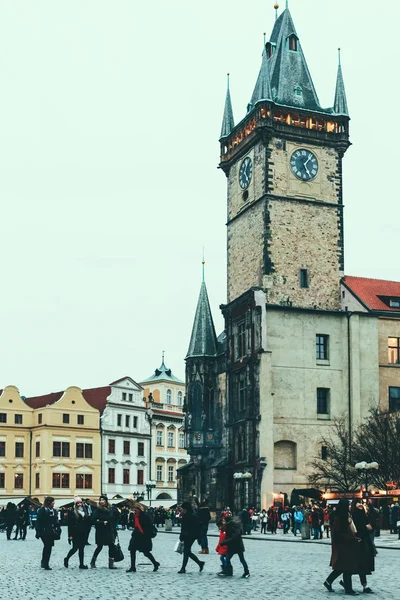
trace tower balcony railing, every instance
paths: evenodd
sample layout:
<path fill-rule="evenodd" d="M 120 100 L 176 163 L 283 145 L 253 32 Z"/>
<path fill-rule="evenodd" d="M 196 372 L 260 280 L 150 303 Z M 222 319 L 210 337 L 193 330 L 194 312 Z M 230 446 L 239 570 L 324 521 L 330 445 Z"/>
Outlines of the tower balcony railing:
<path fill-rule="evenodd" d="M 234 129 L 229 136 L 221 140 L 221 163 L 228 161 L 236 153 L 236 149 L 254 136 L 257 130 L 270 128 L 271 132 L 286 134 L 296 128 L 303 129 L 302 136 L 323 138 L 323 140 L 348 143 L 348 117 L 344 116 L 315 113 L 311 111 L 304 111 L 288 107 L 278 107 L 273 104 L 259 102 Z"/>

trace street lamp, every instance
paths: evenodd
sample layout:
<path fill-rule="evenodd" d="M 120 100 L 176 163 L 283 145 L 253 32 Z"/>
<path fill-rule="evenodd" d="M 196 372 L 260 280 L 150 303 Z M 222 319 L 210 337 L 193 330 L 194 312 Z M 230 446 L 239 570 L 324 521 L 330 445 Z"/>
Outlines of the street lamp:
<path fill-rule="evenodd" d="M 150 507 L 151 505 L 151 496 L 152 488 L 153 490 L 156 486 L 156 482 L 152 480 L 148 480 L 150 481 L 146 481 L 145 484 L 147 492 L 149 503 Z"/>
<path fill-rule="evenodd" d="M 379 468 L 379 464 L 376 462 L 367 463 L 366 461 L 363 461 L 356 464 L 355 463 L 355 468 L 359 471 L 365 474 L 365 498 L 368 499 L 368 471 L 371 470 L 376 470 Z"/>
<path fill-rule="evenodd" d="M 145 413 L 145 417 L 146 419 L 149 423 L 150 430 L 149 451 L 149 480 L 152 480 L 152 424 L 154 413 L 154 412 L 151 407 L 151 403 L 153 402 L 152 394 L 150 393 L 147 402 L 145 398 L 144 399 L 147 403 L 147 407 Z"/>

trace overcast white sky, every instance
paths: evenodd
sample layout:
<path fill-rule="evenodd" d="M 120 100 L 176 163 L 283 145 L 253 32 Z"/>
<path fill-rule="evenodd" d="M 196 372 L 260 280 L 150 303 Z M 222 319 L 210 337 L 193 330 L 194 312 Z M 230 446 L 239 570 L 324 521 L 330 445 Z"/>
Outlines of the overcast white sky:
<path fill-rule="evenodd" d="M 236 123 L 244 116 L 260 66 L 264 30 L 269 36 L 274 22 L 273 0 L 201 0 L 156 0 L 146 3 L 133 0 L 18 0 L 0 0 L 0 195 L 1 217 L 0 388 L 13 383 L 26 396 L 64 389 L 70 385 L 89 387 L 104 385 L 126 374 L 139 381 L 160 365 L 162 349 L 166 351 L 166 361 L 178 377 L 184 377 L 184 363 L 201 281 L 202 246 L 206 253 L 206 279 L 218 334 L 223 326 L 218 306 L 226 300 L 226 176 L 218 170 L 219 138 L 227 74 L 230 70 L 232 99 Z M 398 152 L 400 120 L 398 116 L 398 30 L 400 2 L 394 0 L 383 2 L 339 0 L 290 0 L 290 9 L 322 106 L 332 106 L 337 68 L 337 46 L 342 47 L 342 64 L 351 119 L 351 146 L 344 160 L 344 177 L 346 274 L 399 280 L 398 235 L 399 225 Z"/>

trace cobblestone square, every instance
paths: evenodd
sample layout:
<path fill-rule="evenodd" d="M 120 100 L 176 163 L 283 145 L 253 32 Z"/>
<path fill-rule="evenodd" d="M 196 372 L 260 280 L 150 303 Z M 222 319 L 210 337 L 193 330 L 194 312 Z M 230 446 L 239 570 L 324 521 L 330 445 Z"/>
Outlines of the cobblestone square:
<path fill-rule="evenodd" d="M 7 541 L 3 533 L 0 537 L 0 549 L 2 561 L 0 574 L 2 600 L 68 600 L 102 600 L 112 598 L 120 600 L 166 600 L 196 598 L 215 600 L 241 596 L 245 598 L 298 599 L 314 600 L 329 597 L 322 583 L 329 573 L 330 546 L 326 544 L 307 542 L 285 542 L 280 538 L 255 536 L 251 539 L 245 539 L 246 557 L 252 576 L 246 580 L 241 579 L 242 569 L 237 557 L 233 558 L 234 578 L 219 579 L 216 574 L 219 570 L 219 559 L 214 549 L 218 539 L 213 535 L 209 536 L 210 554 L 205 556 L 206 565 L 204 571 L 200 574 L 196 565 L 190 560 L 186 575 L 178 575 L 182 557 L 173 551 L 178 535 L 160 532 L 154 541 L 154 555 L 161 564 L 160 570 L 154 574 L 150 564 L 142 555 L 138 555 L 137 573 L 126 573 L 129 563 L 128 546 L 131 532 L 121 531 L 118 536 L 126 558 L 115 570 L 108 570 L 107 548 L 103 550 L 98 559 L 96 569 L 78 570 L 78 555 L 72 557 L 68 570 L 62 565 L 69 548 L 66 531 L 63 527 L 62 538 L 54 547 L 50 563 L 53 571 L 46 571 L 40 568 L 42 542 L 35 539 L 33 530 L 29 530 L 26 541 Z M 376 561 L 376 573 L 368 579 L 376 597 L 385 600 L 398 599 L 400 578 L 398 568 L 400 552 L 394 548 L 380 549 Z M 90 537 L 91 545 L 86 547 L 86 565 L 94 552 L 94 530 Z M 337 582 L 335 588 L 336 596 L 345 597 Z M 355 590 L 362 591 L 357 577 L 353 577 Z M 197 552 L 199 548 L 195 543 L 193 549 Z M 210 530 L 214 535 L 214 525 Z"/>

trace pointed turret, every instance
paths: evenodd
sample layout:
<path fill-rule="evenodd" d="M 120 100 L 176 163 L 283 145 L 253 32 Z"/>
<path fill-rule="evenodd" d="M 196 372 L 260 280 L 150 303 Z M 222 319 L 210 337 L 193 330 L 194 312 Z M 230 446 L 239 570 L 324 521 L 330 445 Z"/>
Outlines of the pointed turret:
<path fill-rule="evenodd" d="M 334 113 L 341 115 L 349 116 L 346 96 L 344 83 L 341 66 L 340 49 L 339 47 L 338 52 L 339 52 L 338 69 L 336 85 L 334 104 Z"/>
<path fill-rule="evenodd" d="M 212 316 L 206 286 L 204 279 L 204 264 L 203 267 L 203 277 L 195 317 L 189 347 L 186 358 L 199 356 L 214 357 L 217 352 L 217 340 Z"/>
<path fill-rule="evenodd" d="M 285 106 L 302 108 L 320 112 L 330 112 L 321 108 L 319 101 L 301 46 L 289 9 L 287 7 L 276 21 L 269 41 L 266 48 L 267 52 L 272 95 L 272 100 L 277 104 Z"/>
<path fill-rule="evenodd" d="M 270 78 L 268 63 L 268 58 L 266 48 L 264 42 L 264 47 L 262 55 L 262 62 L 260 70 L 250 103 L 253 108 L 259 101 L 272 100 L 272 96 Z"/>
<path fill-rule="evenodd" d="M 227 89 L 225 105 L 223 118 L 221 130 L 220 139 L 229 136 L 234 127 L 234 119 L 232 106 L 230 93 L 229 78 L 229 72 L 227 75 Z"/>

